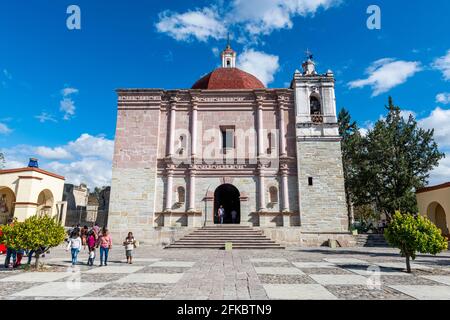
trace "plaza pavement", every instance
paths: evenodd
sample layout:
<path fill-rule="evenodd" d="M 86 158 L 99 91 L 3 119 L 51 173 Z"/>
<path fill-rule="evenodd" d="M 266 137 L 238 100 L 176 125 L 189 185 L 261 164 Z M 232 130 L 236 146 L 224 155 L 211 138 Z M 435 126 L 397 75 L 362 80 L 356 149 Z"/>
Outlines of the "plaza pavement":
<path fill-rule="evenodd" d="M 125 264 L 123 247 L 116 246 L 111 252 L 108 267 L 98 267 L 99 259 L 98 253 L 94 267 L 86 267 L 87 251 L 82 251 L 79 256 L 79 264 L 74 268 L 70 267 L 70 255 L 62 248 L 55 248 L 43 259 L 47 266 L 44 271 L 33 272 L 20 270 L 0 269 L 0 299 L 79 299 L 83 300 L 114 299 L 176 299 L 187 300 L 296 299 L 308 300 L 325 299 L 377 300 L 404 299 L 450 299 L 450 251 L 445 252 L 437 256 L 419 255 L 412 265 L 414 274 L 404 272 L 405 263 L 396 249 L 384 248 L 290 248 L 286 250 L 214 250 L 164 249 L 145 246 L 136 249 L 133 265 Z"/>

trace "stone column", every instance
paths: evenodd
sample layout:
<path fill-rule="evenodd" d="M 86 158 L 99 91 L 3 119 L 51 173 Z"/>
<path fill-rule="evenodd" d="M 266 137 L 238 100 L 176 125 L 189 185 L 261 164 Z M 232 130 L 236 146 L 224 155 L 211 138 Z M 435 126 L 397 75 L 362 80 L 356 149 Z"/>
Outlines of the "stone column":
<path fill-rule="evenodd" d="M 165 193 L 166 197 L 166 201 L 164 211 L 170 212 L 172 209 L 172 205 L 173 185 L 173 173 L 174 171 L 172 166 L 169 166 L 166 170 L 166 176 L 167 180 Z"/>
<path fill-rule="evenodd" d="M 281 171 L 281 190 L 282 206 L 281 210 L 284 212 L 289 212 L 289 204 L 288 177 L 288 170 L 286 165 L 283 165 L 280 171 Z"/>
<path fill-rule="evenodd" d="M 174 137 L 175 133 L 176 113 L 176 106 L 177 98 L 173 97 L 170 102 L 170 119 L 169 130 L 168 135 L 169 133 L 168 148 L 168 156 L 171 157 L 174 155 Z"/>
<path fill-rule="evenodd" d="M 191 167 L 189 170 L 189 197 L 188 212 L 192 212 L 196 211 L 195 196 L 195 185 L 196 181 L 195 176 L 195 168 Z"/>
<path fill-rule="evenodd" d="M 257 115 L 256 113 L 257 120 L 256 122 L 257 126 L 256 131 L 257 129 L 257 154 L 258 158 L 262 155 L 264 154 L 263 149 L 264 144 L 263 143 L 263 110 L 262 112 L 263 104 L 263 99 L 264 98 L 260 97 L 257 100 Z"/>
<path fill-rule="evenodd" d="M 197 117 L 198 103 L 195 99 L 192 105 L 191 122 L 191 126 L 190 130 L 191 132 L 191 157 L 194 159 L 196 157 L 197 151 Z"/>
<path fill-rule="evenodd" d="M 285 134 L 286 136 L 285 123 L 284 112 L 285 108 L 284 103 L 285 102 L 279 101 L 279 110 L 278 108 L 279 116 L 279 153 L 280 157 L 284 157 L 287 156 L 286 147 L 286 141 Z"/>
<path fill-rule="evenodd" d="M 266 203 L 265 196 L 265 180 L 262 166 L 260 164 L 258 167 L 258 171 L 259 189 L 259 212 L 267 210 L 265 205 Z"/>

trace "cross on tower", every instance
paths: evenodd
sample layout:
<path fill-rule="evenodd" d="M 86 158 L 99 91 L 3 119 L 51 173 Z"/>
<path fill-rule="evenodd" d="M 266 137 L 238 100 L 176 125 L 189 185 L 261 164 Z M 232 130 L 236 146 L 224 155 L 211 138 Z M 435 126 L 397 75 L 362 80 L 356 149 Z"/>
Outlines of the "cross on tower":
<path fill-rule="evenodd" d="M 312 53 L 308 48 L 305 52 L 307 60 L 308 59 L 313 60 L 313 55 Z"/>

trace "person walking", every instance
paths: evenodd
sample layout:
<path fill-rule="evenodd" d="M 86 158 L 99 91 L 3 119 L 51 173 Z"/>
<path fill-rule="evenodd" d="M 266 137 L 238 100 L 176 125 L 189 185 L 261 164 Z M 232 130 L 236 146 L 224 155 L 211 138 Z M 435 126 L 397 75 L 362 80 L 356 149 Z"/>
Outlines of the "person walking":
<path fill-rule="evenodd" d="M 77 261 L 78 254 L 82 246 L 82 241 L 80 237 L 80 233 L 79 232 L 75 232 L 69 240 L 69 242 L 68 246 L 66 250 L 67 251 L 71 250 L 72 266 L 76 265 Z"/>
<path fill-rule="evenodd" d="M 225 216 L 225 211 L 222 205 L 221 204 L 218 210 L 218 215 L 220 224 L 223 224 L 224 214 Z"/>
<path fill-rule="evenodd" d="M 112 240 L 108 230 L 105 228 L 103 228 L 102 233 L 99 238 L 98 243 L 99 248 L 100 246 L 100 266 L 103 266 L 103 262 L 106 267 L 107 265 L 107 261 L 109 252 L 112 248 Z"/>
<path fill-rule="evenodd" d="M 13 247 L 9 246 L 7 246 L 6 255 L 4 266 L 5 268 L 9 268 L 10 267 L 11 257 L 13 261 L 12 267 L 13 266 L 16 264 L 16 251 Z M 8 219 L 8 225 L 13 226 L 14 224 L 14 220 L 12 219 Z"/>
<path fill-rule="evenodd" d="M 237 212 L 234 208 L 231 212 L 232 219 L 232 223 L 235 224 L 237 220 Z"/>
<path fill-rule="evenodd" d="M 136 240 L 135 240 L 132 232 L 129 232 L 128 235 L 123 244 L 125 247 L 127 263 L 132 265 L 132 261 L 133 251 L 136 246 Z"/>
<path fill-rule="evenodd" d="M 80 233 L 82 241 L 82 244 L 85 250 L 87 243 L 87 238 L 88 230 L 89 232 L 88 226 L 85 225 L 81 230 L 81 233 Z"/>
<path fill-rule="evenodd" d="M 87 239 L 87 244 L 89 252 L 89 254 L 88 265 L 93 266 L 96 254 L 96 249 L 95 247 L 97 239 L 96 238 L 95 233 L 92 229 L 88 234 Z"/>

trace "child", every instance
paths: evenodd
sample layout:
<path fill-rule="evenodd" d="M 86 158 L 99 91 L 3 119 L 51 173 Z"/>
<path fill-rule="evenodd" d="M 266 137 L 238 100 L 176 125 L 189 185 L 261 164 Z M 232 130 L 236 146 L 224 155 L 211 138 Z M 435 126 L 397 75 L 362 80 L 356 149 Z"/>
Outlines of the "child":
<path fill-rule="evenodd" d="M 93 266 L 94 261 L 96 256 L 95 251 L 96 239 L 94 231 L 92 231 L 88 234 L 87 239 L 87 245 L 89 250 L 89 254 L 88 265 Z"/>
<path fill-rule="evenodd" d="M 69 243 L 67 248 L 66 251 L 71 250 L 72 264 L 74 266 L 76 265 L 77 261 L 78 254 L 80 251 L 82 245 L 82 241 L 80 237 L 80 233 L 79 231 L 75 231 L 72 236 L 69 240 Z"/>
<path fill-rule="evenodd" d="M 89 253 L 88 266 L 93 266 L 95 258 L 95 247 L 91 249 Z"/>
<path fill-rule="evenodd" d="M 132 258 L 134 247 L 135 249 L 136 242 L 131 231 L 130 233 L 129 231 L 128 235 L 123 244 L 125 246 L 127 262 L 128 264 L 132 264 Z"/>
<path fill-rule="evenodd" d="M 17 250 L 16 263 L 14 265 L 15 269 L 16 268 L 21 266 L 21 262 L 23 255 L 24 257 L 25 251 L 26 250 L 20 249 Z"/>

